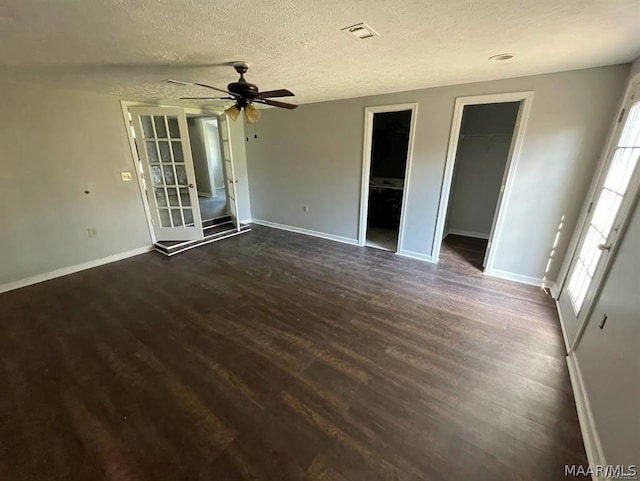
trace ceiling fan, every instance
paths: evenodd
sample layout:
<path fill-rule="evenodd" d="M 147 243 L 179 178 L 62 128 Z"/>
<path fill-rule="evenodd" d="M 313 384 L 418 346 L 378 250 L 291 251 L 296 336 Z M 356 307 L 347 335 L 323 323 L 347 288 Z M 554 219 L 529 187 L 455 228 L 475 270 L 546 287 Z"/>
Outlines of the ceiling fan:
<path fill-rule="evenodd" d="M 207 84 L 196 82 L 186 82 L 172 79 L 168 79 L 167 82 L 181 85 L 195 85 L 227 94 L 229 96 L 221 97 L 181 97 L 180 100 L 230 100 L 235 101 L 234 105 L 226 109 L 225 112 L 234 122 L 244 108 L 246 121 L 250 124 L 254 124 L 260 119 L 260 112 L 252 103 L 258 103 L 288 109 L 296 109 L 297 105 L 269 99 L 280 97 L 295 96 L 292 92 L 286 89 L 282 89 L 260 92 L 257 85 L 249 82 L 244 78 L 244 74 L 248 71 L 249 65 L 245 62 L 234 62 L 233 67 L 240 75 L 239 80 L 228 84 L 227 90 L 215 87 Z"/>

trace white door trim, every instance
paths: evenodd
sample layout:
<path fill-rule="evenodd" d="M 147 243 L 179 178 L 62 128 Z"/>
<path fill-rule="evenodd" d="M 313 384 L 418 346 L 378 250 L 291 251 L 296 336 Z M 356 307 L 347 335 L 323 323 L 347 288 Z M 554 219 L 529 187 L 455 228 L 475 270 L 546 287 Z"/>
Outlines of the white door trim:
<path fill-rule="evenodd" d="M 512 189 L 514 176 L 519 158 L 530 113 L 534 92 L 530 91 L 462 97 L 456 98 L 454 108 L 451 132 L 448 146 L 445 166 L 431 256 L 434 261 L 438 261 L 441 248 L 454 168 L 458 145 L 464 107 L 468 105 L 490 104 L 494 103 L 521 102 L 519 117 L 519 124 L 514 129 L 510 153 L 505 169 L 504 191 L 497 207 L 494 219 L 494 231 L 492 239 L 492 247 L 496 245 L 502 231 L 504 219 L 504 209 L 508 202 Z M 490 249 L 486 264 L 485 272 L 492 272 L 495 255 L 495 249 Z"/>
<path fill-rule="evenodd" d="M 398 240 L 396 252 L 403 252 L 404 231 L 406 221 L 405 208 L 408 197 L 408 193 L 410 182 L 411 169 L 418 108 L 418 102 L 368 107 L 365 108 L 365 119 L 361 189 L 359 218 L 358 239 L 358 245 L 364 246 L 366 242 L 366 236 L 368 212 L 369 188 L 369 181 L 371 166 L 373 123 L 374 114 L 379 113 L 393 112 L 411 110 L 410 130 L 402 200 Z"/>
<path fill-rule="evenodd" d="M 201 133 L 204 143 L 207 166 L 207 170 L 210 182 L 210 197 L 217 197 L 217 191 L 215 183 L 212 159 L 213 148 L 211 144 L 211 141 L 207 127 L 207 123 L 211 121 L 216 121 L 216 129 L 220 128 L 217 116 L 213 116 L 210 118 L 202 118 L 200 124 Z"/>

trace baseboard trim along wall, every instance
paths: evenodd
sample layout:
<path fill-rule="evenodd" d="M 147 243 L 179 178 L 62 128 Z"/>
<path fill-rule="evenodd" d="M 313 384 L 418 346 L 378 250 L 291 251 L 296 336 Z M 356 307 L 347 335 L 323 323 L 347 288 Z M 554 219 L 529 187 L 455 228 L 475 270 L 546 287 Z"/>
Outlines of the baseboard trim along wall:
<path fill-rule="evenodd" d="M 512 281 L 524 284 L 531 285 L 539 287 L 548 287 L 543 284 L 543 279 L 513 273 L 495 269 L 484 271 L 485 275 Z"/>
<path fill-rule="evenodd" d="M 251 223 L 264 226 L 301 234 L 303 234 L 335 241 L 351 245 L 359 245 L 356 239 L 349 238 L 320 232 L 302 228 L 272 222 L 258 219 L 251 219 Z"/>
<path fill-rule="evenodd" d="M 565 346 L 566 353 L 569 354 L 571 350 L 571 347 L 566 333 L 565 326 L 561 310 L 557 299 L 554 299 L 559 320 L 562 334 Z"/>
<path fill-rule="evenodd" d="M 463 236 L 466 237 L 476 238 L 485 240 L 489 240 L 489 234 L 482 233 L 470 231 L 454 229 L 448 229 L 445 233 L 445 237 L 450 234 Z"/>
<path fill-rule="evenodd" d="M 584 385 L 578 363 L 574 352 L 566 358 L 576 405 L 579 423 L 585 447 L 588 462 L 590 466 L 605 466 L 606 462 L 605 458 L 596 428 L 595 423 L 586 391 Z M 601 481 L 594 473 L 592 477 L 593 481 Z"/>
<path fill-rule="evenodd" d="M 11 282 L 0 285 L 0 293 L 6 292 L 67 275 L 114 262 L 149 252 L 153 251 L 153 246 L 146 246 L 140 248 L 83 263 L 61 268 L 46 273 L 40 274 L 16 281 Z"/>
<path fill-rule="evenodd" d="M 411 251 L 404 250 L 396 252 L 396 256 L 397 255 L 404 257 L 418 260 L 435 264 L 438 262 L 432 259 L 431 255 L 424 254 Z"/>

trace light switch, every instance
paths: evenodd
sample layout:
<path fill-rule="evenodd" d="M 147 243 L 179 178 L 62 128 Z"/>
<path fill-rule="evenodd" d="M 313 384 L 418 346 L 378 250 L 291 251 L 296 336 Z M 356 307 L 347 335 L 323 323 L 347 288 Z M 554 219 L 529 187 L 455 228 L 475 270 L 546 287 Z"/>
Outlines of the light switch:
<path fill-rule="evenodd" d="M 121 173 L 120 171 L 121 179 L 124 182 L 128 182 L 133 180 L 132 173 L 129 171 L 122 171 Z"/>

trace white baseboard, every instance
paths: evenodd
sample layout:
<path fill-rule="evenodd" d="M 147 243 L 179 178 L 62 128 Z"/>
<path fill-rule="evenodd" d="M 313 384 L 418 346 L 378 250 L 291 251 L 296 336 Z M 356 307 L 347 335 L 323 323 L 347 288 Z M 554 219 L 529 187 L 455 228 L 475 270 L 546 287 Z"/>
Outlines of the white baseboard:
<path fill-rule="evenodd" d="M 302 228 L 281 224 L 271 222 L 258 219 L 251 219 L 251 223 L 296 233 L 303 234 L 326 239 L 351 245 L 359 245 L 356 239 L 349 238 L 320 232 Z"/>
<path fill-rule="evenodd" d="M 576 405 L 579 422 L 587 457 L 588 462 L 590 466 L 604 466 L 607 464 L 597 432 L 595 423 L 577 360 L 574 352 L 566 358 Z M 592 477 L 593 481 L 599 481 L 599 478 L 594 473 Z"/>
<path fill-rule="evenodd" d="M 212 193 L 208 192 L 204 192 L 198 191 L 197 193 L 199 197 L 213 198 L 214 196 Z"/>
<path fill-rule="evenodd" d="M 551 280 L 543 279 L 542 282 L 542 288 L 548 291 L 551 296 L 554 300 L 558 297 L 554 295 L 554 292 L 557 292 L 557 287 L 556 282 Z"/>
<path fill-rule="evenodd" d="M 395 254 L 400 256 L 414 259 L 419 260 L 426 262 L 432 263 L 436 263 L 438 262 L 433 260 L 431 255 L 424 254 L 411 251 L 403 250 L 404 251 L 399 251 Z"/>
<path fill-rule="evenodd" d="M 556 282 L 554 282 L 550 285 L 549 289 L 551 294 L 553 298 L 557 300 L 558 299 L 560 294 L 559 289 L 559 287 Z"/>
<path fill-rule="evenodd" d="M 153 245 L 144 247 L 124 252 L 110 256 L 54 270 L 46 273 L 40 274 L 16 281 L 7 283 L 0 285 L 0 293 L 13 290 L 74 273 L 121 260 L 149 252 L 153 251 Z"/>
<path fill-rule="evenodd" d="M 449 234 L 457 235 L 487 240 L 489 239 L 489 234 L 482 233 L 470 231 L 454 229 L 447 229 L 444 237 Z"/>
<path fill-rule="evenodd" d="M 238 222 L 241 224 L 250 224 L 253 220 L 250 218 L 247 219 L 241 220 Z"/>
<path fill-rule="evenodd" d="M 495 277 L 520 283 L 539 287 L 543 287 L 543 281 L 541 278 L 537 278 L 513 273 L 505 271 L 494 269 L 489 270 L 485 270 L 484 274 L 491 277 Z"/>

